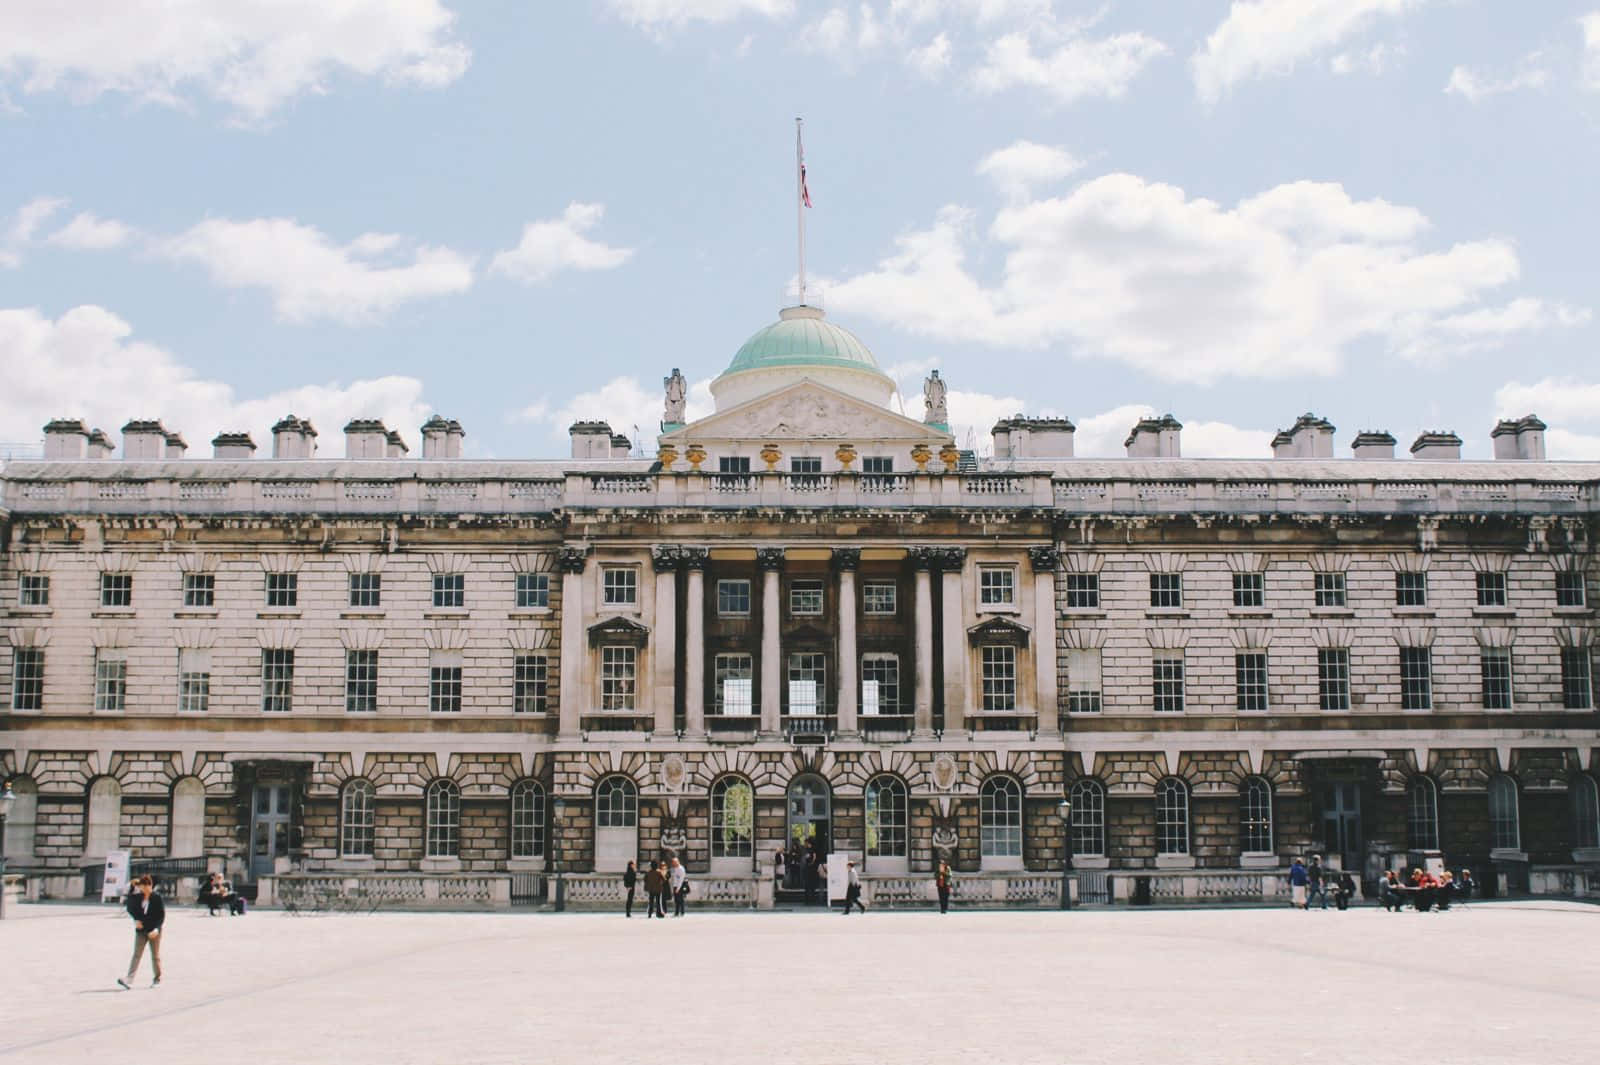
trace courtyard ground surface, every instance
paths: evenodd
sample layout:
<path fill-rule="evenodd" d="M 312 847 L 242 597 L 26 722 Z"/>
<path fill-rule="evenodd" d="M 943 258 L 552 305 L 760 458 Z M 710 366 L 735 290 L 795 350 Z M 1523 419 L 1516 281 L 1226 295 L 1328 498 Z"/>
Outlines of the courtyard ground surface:
<path fill-rule="evenodd" d="M 150 990 L 148 964 L 130 993 L 114 986 L 131 948 L 131 922 L 114 907 L 20 905 L 0 927 L 0 1062 L 75 1062 L 628 1063 L 1155 1062 L 1164 1065 L 1193 1062 L 1594 1062 L 1600 1002 L 1600 908 L 1560 903 L 1484 904 L 1444 914 L 1238 910 L 933 913 L 696 913 L 663 922 L 609 915 L 378 914 L 298 917 L 265 911 L 234 920 L 174 906 L 167 924 L 163 986 Z"/>

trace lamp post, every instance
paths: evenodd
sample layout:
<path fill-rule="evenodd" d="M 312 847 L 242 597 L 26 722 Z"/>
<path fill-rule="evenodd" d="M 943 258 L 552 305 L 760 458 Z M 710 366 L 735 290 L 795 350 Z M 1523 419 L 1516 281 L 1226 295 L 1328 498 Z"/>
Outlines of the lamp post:
<path fill-rule="evenodd" d="M 4 844 L 6 823 L 15 797 L 10 782 L 6 781 L 0 793 L 0 921 L 6 917 L 5 879 L 6 863 Z"/>
<path fill-rule="evenodd" d="M 1068 911 L 1071 907 L 1071 896 L 1070 873 L 1072 866 L 1072 835 L 1071 812 L 1072 806 L 1071 801 L 1065 798 L 1057 804 L 1057 812 L 1063 827 L 1063 864 L 1060 908 Z"/>

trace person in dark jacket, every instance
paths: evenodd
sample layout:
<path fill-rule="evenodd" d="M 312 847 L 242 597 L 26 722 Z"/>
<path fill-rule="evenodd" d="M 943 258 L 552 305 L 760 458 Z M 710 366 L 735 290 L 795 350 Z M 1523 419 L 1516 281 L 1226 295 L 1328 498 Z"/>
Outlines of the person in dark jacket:
<path fill-rule="evenodd" d="M 1326 910 L 1328 906 L 1328 898 L 1325 886 L 1325 876 L 1319 855 L 1313 855 L 1309 866 L 1306 871 L 1308 879 L 1308 889 L 1305 909 L 1309 911 L 1313 900 L 1320 896 L 1322 909 Z"/>
<path fill-rule="evenodd" d="M 162 972 L 160 957 L 161 933 L 165 918 L 163 898 L 155 891 L 152 877 L 146 873 L 134 882 L 135 891 L 130 893 L 125 904 L 126 912 L 135 920 L 135 946 L 126 977 L 119 977 L 116 982 L 124 989 L 130 989 L 145 949 L 149 947 L 153 972 L 152 988 L 160 985 Z"/>
<path fill-rule="evenodd" d="M 1304 909 L 1307 905 L 1307 895 L 1308 873 L 1300 857 L 1294 857 L 1288 875 L 1288 881 L 1291 888 L 1291 902 L 1294 907 Z"/>
<path fill-rule="evenodd" d="M 626 893 L 625 902 L 625 917 L 631 918 L 631 912 L 634 901 L 638 875 L 635 862 L 629 861 L 622 878 Z"/>
<path fill-rule="evenodd" d="M 666 879 L 662 872 L 660 864 L 651 866 L 645 875 L 644 880 L 645 889 L 648 899 L 648 907 L 647 918 L 665 917 L 664 906 L 664 895 L 666 888 Z"/>
<path fill-rule="evenodd" d="M 246 906 L 244 898 L 232 890 L 219 873 L 213 872 L 199 894 L 199 902 L 207 906 L 211 915 L 215 916 L 225 906 L 233 916 L 244 915 Z"/>
<path fill-rule="evenodd" d="M 941 914 L 947 914 L 953 883 L 953 879 L 949 862 L 942 859 L 939 863 L 935 878 L 935 883 Z"/>

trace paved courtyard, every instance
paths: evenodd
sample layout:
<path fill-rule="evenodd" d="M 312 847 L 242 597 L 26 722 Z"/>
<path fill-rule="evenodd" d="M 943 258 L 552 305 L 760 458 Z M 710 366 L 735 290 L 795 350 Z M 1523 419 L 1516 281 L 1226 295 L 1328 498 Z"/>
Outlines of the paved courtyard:
<path fill-rule="evenodd" d="M 131 944 L 130 922 L 113 908 L 22 906 L 0 928 L 0 1060 L 7 1062 L 508 1062 L 780 1062 L 1274 1062 L 1592 1062 L 1600 994 L 1600 908 L 1558 903 L 1480 905 L 1441 915 L 1265 910 L 923 914 L 702 914 L 654 923 L 610 915 L 383 914 L 298 917 L 267 911 L 232 920 L 176 908 L 168 923 L 164 986 L 151 991 L 147 971 L 130 993 L 114 988 Z"/>

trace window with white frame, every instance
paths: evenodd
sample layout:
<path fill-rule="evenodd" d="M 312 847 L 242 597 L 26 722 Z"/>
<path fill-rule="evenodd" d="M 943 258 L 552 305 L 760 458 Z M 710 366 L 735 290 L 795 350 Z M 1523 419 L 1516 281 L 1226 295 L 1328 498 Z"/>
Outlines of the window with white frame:
<path fill-rule="evenodd" d="M 1427 572 L 1397 571 L 1395 575 L 1395 604 L 1399 607 L 1425 607 L 1427 603 Z"/>
<path fill-rule="evenodd" d="M 95 656 L 95 711 L 118 712 L 125 710 L 127 678 L 127 665 L 125 652 L 119 649 L 99 649 Z"/>
<path fill-rule="evenodd" d="M 280 649 L 262 649 L 262 698 L 261 707 L 264 712 L 287 712 L 292 710 L 294 674 L 294 650 Z"/>
<path fill-rule="evenodd" d="M 1586 773 L 1576 773 L 1569 779 L 1569 799 L 1571 804 L 1575 847 L 1586 849 L 1600 848 L 1600 787 L 1593 776 Z"/>
<path fill-rule="evenodd" d="M 345 690 L 346 708 L 348 713 L 375 713 L 378 708 L 377 704 L 379 652 L 375 650 L 346 650 Z"/>
<path fill-rule="evenodd" d="M 38 836 L 38 787 L 36 782 L 28 777 L 13 776 L 8 779 L 0 778 L 0 782 L 10 786 L 12 794 L 12 805 L 6 820 L 0 842 L 4 854 L 21 865 L 29 865 L 33 859 Z"/>
<path fill-rule="evenodd" d="M 1016 709 L 1017 684 L 1016 649 L 1012 645 L 997 644 L 981 646 L 981 706 L 984 711 L 1012 711 Z"/>
<path fill-rule="evenodd" d="M 751 583 L 750 579 L 718 579 L 717 584 L 717 612 L 720 617 L 746 617 L 750 615 L 752 598 Z"/>
<path fill-rule="evenodd" d="M 1559 571 L 1555 575 L 1556 606 L 1561 607 L 1584 607 L 1586 603 L 1585 574 L 1580 571 Z"/>
<path fill-rule="evenodd" d="M 638 821 L 638 795 L 636 786 L 630 779 L 620 776 L 611 776 L 602 780 L 596 787 L 596 828 L 636 828 Z"/>
<path fill-rule="evenodd" d="M 520 609 L 544 609 L 549 607 L 549 598 L 550 584 L 549 575 L 544 573 L 518 573 L 515 577 L 515 608 Z"/>
<path fill-rule="evenodd" d="M 178 710 L 185 713 L 204 712 L 209 709 L 209 694 L 211 675 L 211 652 L 206 649 L 185 648 L 178 651 Z"/>
<path fill-rule="evenodd" d="M 34 573 L 22 573 L 19 577 L 19 592 L 18 605 L 24 607 L 43 607 L 49 605 L 49 575 Z"/>
<path fill-rule="evenodd" d="M 978 570 L 979 582 L 979 606 L 990 608 L 1012 606 L 1016 600 L 1016 569 L 1011 566 L 980 566 Z"/>
<path fill-rule="evenodd" d="M 426 858 L 454 858 L 459 856 L 461 810 L 460 789 L 452 780 L 440 779 L 429 784 L 425 795 Z"/>
<path fill-rule="evenodd" d="M 894 654 L 874 652 L 862 655 L 861 664 L 861 711 L 863 715 L 895 715 L 901 713 L 899 665 L 898 656 Z"/>
<path fill-rule="evenodd" d="M 1238 608 L 1264 608 L 1265 574 L 1258 572 L 1233 574 L 1233 607 Z"/>
<path fill-rule="evenodd" d="M 1184 657 L 1181 652 L 1156 652 L 1152 659 L 1152 709 L 1157 712 L 1168 713 L 1183 712 L 1185 700 Z"/>
<path fill-rule="evenodd" d="M 362 572 L 348 574 L 348 606 L 357 609 L 375 609 L 381 606 L 382 577 L 380 573 L 372 572 Z"/>
<path fill-rule="evenodd" d="M 131 601 L 133 578 L 131 573 L 101 573 L 100 578 L 100 606 L 108 608 L 131 608 Z"/>
<path fill-rule="evenodd" d="M 863 582 L 863 613 L 869 616 L 894 616 L 897 612 L 897 586 L 895 581 L 870 579 Z"/>
<path fill-rule="evenodd" d="M 726 474 L 748 474 L 750 470 L 750 458 L 746 456 L 723 456 L 718 459 L 719 467 L 719 473 Z"/>
<path fill-rule="evenodd" d="M 1100 605 L 1099 573 L 1067 573 L 1065 577 L 1066 599 L 1066 608 L 1070 610 L 1091 609 L 1098 609 Z"/>
<path fill-rule="evenodd" d="M 1519 797 L 1515 780 L 1506 774 L 1498 774 L 1490 778 L 1488 789 L 1488 802 L 1491 827 L 1492 847 L 1497 850 L 1520 851 Z"/>
<path fill-rule="evenodd" d="M 353 858 L 370 857 L 374 856 L 376 791 L 374 785 L 364 778 L 357 778 L 346 783 L 341 794 L 340 827 L 340 852 L 342 857 Z"/>
<path fill-rule="evenodd" d="M 515 859 L 534 859 L 545 856 L 545 795 L 543 787 L 536 781 L 525 779 L 517 782 L 510 791 L 510 858 Z"/>
<path fill-rule="evenodd" d="M 1348 711 L 1351 707 L 1350 668 L 1350 654 L 1347 648 L 1324 648 L 1318 650 L 1319 707 L 1324 712 Z"/>
<path fill-rule="evenodd" d="M 819 580 L 793 580 L 789 590 L 789 612 L 791 616 L 819 616 L 824 612 L 824 595 L 823 582 Z"/>
<path fill-rule="evenodd" d="M 1314 574 L 1314 605 L 1319 608 L 1344 608 L 1347 604 L 1346 574 L 1342 572 L 1319 572 Z"/>
<path fill-rule="evenodd" d="M 215 607 L 215 575 L 210 573 L 190 572 L 183 575 L 183 604 L 185 608 L 211 609 Z"/>
<path fill-rule="evenodd" d="M 1183 607 L 1182 573 L 1151 573 L 1149 577 L 1149 597 L 1150 607 L 1154 609 L 1177 609 Z"/>
<path fill-rule="evenodd" d="M 548 657 L 542 653 L 520 653 L 514 656 L 513 669 L 513 713 L 544 713 L 548 711 Z"/>
<path fill-rule="evenodd" d="M 265 606 L 270 609 L 285 609 L 298 607 L 298 574 L 290 572 L 267 572 L 265 576 Z"/>
<path fill-rule="evenodd" d="M 1066 652 L 1068 709 L 1070 713 L 1099 713 L 1102 708 L 1102 654 L 1099 648 L 1085 649 L 1070 649 Z"/>
<path fill-rule="evenodd" d="M 1402 710 L 1427 710 L 1432 709 L 1431 649 L 1427 647 L 1401 647 L 1399 653 Z"/>
<path fill-rule="evenodd" d="M 1267 653 L 1260 651 L 1248 651 L 1235 654 L 1236 708 L 1241 711 L 1266 711 L 1269 705 L 1268 692 L 1268 666 Z"/>
<path fill-rule="evenodd" d="M 788 657 L 788 669 L 789 715 L 814 716 L 825 712 L 823 696 L 825 689 L 825 655 L 820 652 L 793 652 Z"/>
<path fill-rule="evenodd" d="M 1270 783 L 1260 776 L 1250 776 L 1245 779 L 1240 791 L 1240 813 L 1241 845 L 1244 853 L 1265 854 L 1273 852 L 1273 795 Z"/>
<path fill-rule="evenodd" d="M 460 651 L 434 651 L 430 656 L 429 691 L 429 709 L 431 713 L 459 713 L 462 709 L 463 681 L 463 657 Z"/>
<path fill-rule="evenodd" d="M 1513 704 L 1513 683 L 1511 653 L 1506 649 L 1484 649 L 1480 656 L 1480 665 L 1482 704 L 1485 709 L 1500 710 L 1510 710 Z"/>
<path fill-rule="evenodd" d="M 908 854 L 908 794 L 905 784 L 896 776 L 884 774 L 870 779 L 864 791 L 866 837 L 865 852 L 868 857 L 889 858 L 906 858 Z"/>
<path fill-rule="evenodd" d="M 1412 778 L 1407 787 L 1407 830 L 1408 846 L 1413 850 L 1437 850 L 1439 845 L 1437 793 L 1436 785 L 1432 778 L 1425 775 L 1419 775 Z"/>
<path fill-rule="evenodd" d="M 1563 704 L 1566 709 L 1591 709 L 1593 705 L 1593 676 L 1591 650 L 1587 647 L 1562 647 L 1561 654 Z"/>
<path fill-rule="evenodd" d="M 1071 806 L 1070 822 L 1073 840 L 1073 852 L 1077 855 L 1091 857 L 1103 856 L 1106 852 L 1105 789 L 1099 781 L 1089 777 L 1080 777 L 1073 783 L 1068 796 Z"/>
<path fill-rule="evenodd" d="M 1484 608 L 1502 608 L 1507 606 L 1507 575 L 1502 572 L 1480 572 L 1475 575 L 1477 606 Z"/>
<path fill-rule="evenodd" d="M 636 703 L 636 648 L 626 645 L 606 645 L 601 647 L 601 708 L 608 711 L 634 710 Z"/>
<path fill-rule="evenodd" d="M 980 845 L 982 858 L 1021 858 L 1023 851 L 1022 791 L 1020 784 L 1010 776 L 991 776 L 984 781 L 980 790 Z"/>
<path fill-rule="evenodd" d="M 638 570 L 634 567 L 613 567 L 602 568 L 602 603 L 608 607 L 631 606 L 638 605 Z"/>
<path fill-rule="evenodd" d="M 1161 855 L 1185 855 L 1189 853 L 1189 796 L 1187 784 L 1177 778 L 1169 777 L 1159 782 L 1156 789 L 1156 834 L 1157 852 Z"/>
<path fill-rule="evenodd" d="M 12 710 L 34 711 L 42 709 L 42 699 L 44 672 L 44 650 L 37 648 L 14 647 L 12 653 Z"/>
<path fill-rule="evenodd" d="M 714 783 L 711 792 L 711 857 L 716 858 L 748 858 L 752 856 L 754 824 L 753 790 L 748 780 L 735 776 L 723 776 Z"/>
<path fill-rule="evenodd" d="M 713 708 L 716 715 L 751 716 L 753 712 L 753 656 L 747 653 L 718 653 L 713 660 Z"/>
<path fill-rule="evenodd" d="M 432 606 L 436 609 L 455 609 L 464 607 L 464 589 L 465 575 L 460 573 L 435 573 L 432 578 Z"/>

